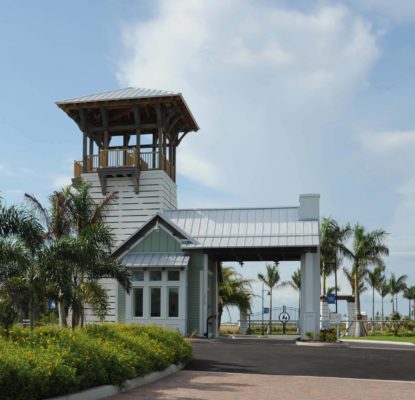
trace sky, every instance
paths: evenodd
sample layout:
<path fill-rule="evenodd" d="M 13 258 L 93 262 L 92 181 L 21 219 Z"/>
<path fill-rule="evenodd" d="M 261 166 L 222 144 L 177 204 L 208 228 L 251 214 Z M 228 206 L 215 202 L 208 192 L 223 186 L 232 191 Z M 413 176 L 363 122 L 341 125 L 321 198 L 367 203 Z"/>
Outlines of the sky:
<path fill-rule="evenodd" d="M 415 2 L 408 0 L 285 1 L 281 0 L 184 0 L 168 1 L 98 0 L 62 2 L 50 1 L 35 2 L 26 0 L 15 2 L 0 0 L 0 196 L 9 204 L 22 202 L 24 192 L 30 192 L 45 201 L 49 193 L 71 182 L 73 160 L 81 158 L 81 134 L 74 124 L 53 102 L 68 98 L 129 86 L 177 91 L 183 94 L 201 128 L 199 132 L 189 134 L 178 149 L 178 200 L 180 208 L 199 207 L 296 206 L 300 193 L 319 193 L 321 197 L 321 215 L 335 217 L 342 224 L 359 222 L 369 230 L 381 228 L 387 230 L 390 255 L 386 260 L 387 271 L 408 275 L 408 283 L 414 286 L 415 234 L 415 122 L 413 118 L 415 101 Z M 275 291 L 274 304 L 297 305 L 297 295 L 291 288 Z M 266 268 L 262 262 L 235 266 L 245 277 L 252 279 Z M 288 280 L 298 263 L 280 263 L 282 280 Z M 371 296 L 369 291 L 363 295 L 363 309 L 370 314 Z M 339 278 L 341 293 L 351 291 L 340 271 Z M 407 312 L 407 300 L 399 299 L 400 312 Z M 254 311 L 260 311 L 261 298 L 254 299 Z M 260 296 L 261 286 L 254 281 L 253 290 Z M 385 306 L 388 313 L 391 304 L 387 299 Z M 233 321 L 239 317 L 232 311 Z"/>

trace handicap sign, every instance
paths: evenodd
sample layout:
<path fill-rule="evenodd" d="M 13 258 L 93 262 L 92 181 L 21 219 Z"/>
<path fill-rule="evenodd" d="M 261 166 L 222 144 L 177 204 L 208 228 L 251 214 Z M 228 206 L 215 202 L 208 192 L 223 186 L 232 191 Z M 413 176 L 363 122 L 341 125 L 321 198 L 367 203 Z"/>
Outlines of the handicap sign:
<path fill-rule="evenodd" d="M 286 312 L 281 312 L 279 315 L 279 319 L 283 324 L 287 323 L 290 319 L 290 317 L 288 313 Z"/>
<path fill-rule="evenodd" d="M 327 295 L 327 304 L 335 304 L 336 300 L 336 295 L 334 293 L 330 293 L 328 294 Z"/>
<path fill-rule="evenodd" d="M 265 314 L 269 314 L 270 309 L 268 308 L 270 307 L 264 307 L 263 310 L 264 315 Z"/>

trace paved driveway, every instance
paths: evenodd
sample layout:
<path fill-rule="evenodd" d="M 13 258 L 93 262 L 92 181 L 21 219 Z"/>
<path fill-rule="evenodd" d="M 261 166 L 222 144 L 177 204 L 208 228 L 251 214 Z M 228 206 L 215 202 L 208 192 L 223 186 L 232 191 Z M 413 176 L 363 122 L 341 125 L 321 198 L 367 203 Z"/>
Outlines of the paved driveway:
<path fill-rule="evenodd" d="M 356 399 L 377 400 L 410 399 L 415 398 L 415 346 L 398 348 L 392 346 L 352 344 L 349 348 L 321 348 L 299 347 L 292 343 L 285 341 L 258 339 L 225 339 L 227 340 L 199 341 L 194 343 L 195 358 L 187 365 L 186 369 L 155 383 L 112 398 L 114 400 L 146 399 L 153 400 L 172 400 L 209 399 L 232 400 L 236 399 L 281 400 L 316 400 L 333 397 L 337 400 Z"/>

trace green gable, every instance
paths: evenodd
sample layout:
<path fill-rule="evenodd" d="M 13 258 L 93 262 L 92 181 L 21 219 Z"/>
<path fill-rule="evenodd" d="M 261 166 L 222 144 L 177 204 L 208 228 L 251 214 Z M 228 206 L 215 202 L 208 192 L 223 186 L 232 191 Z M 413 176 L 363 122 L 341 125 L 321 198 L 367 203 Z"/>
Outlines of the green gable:
<path fill-rule="evenodd" d="M 180 245 L 177 239 L 160 227 L 158 230 L 153 230 L 147 235 L 135 246 L 131 249 L 130 253 L 149 252 L 182 252 Z"/>

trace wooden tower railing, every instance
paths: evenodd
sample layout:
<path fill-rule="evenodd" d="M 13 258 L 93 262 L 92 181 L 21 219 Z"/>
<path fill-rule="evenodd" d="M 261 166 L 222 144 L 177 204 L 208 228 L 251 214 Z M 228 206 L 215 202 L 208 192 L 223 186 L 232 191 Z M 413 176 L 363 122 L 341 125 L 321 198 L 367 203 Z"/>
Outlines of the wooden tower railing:
<path fill-rule="evenodd" d="M 87 161 L 86 172 L 89 173 L 97 172 L 98 169 L 105 168 L 137 167 L 141 171 L 145 171 L 153 169 L 163 169 L 174 182 L 175 180 L 175 168 L 171 162 L 158 152 L 142 152 L 140 155 L 137 149 L 128 148 L 122 149 L 119 149 L 100 150 L 98 154 L 90 155 L 87 156 Z M 74 177 L 79 178 L 83 172 L 83 161 L 74 161 Z"/>

